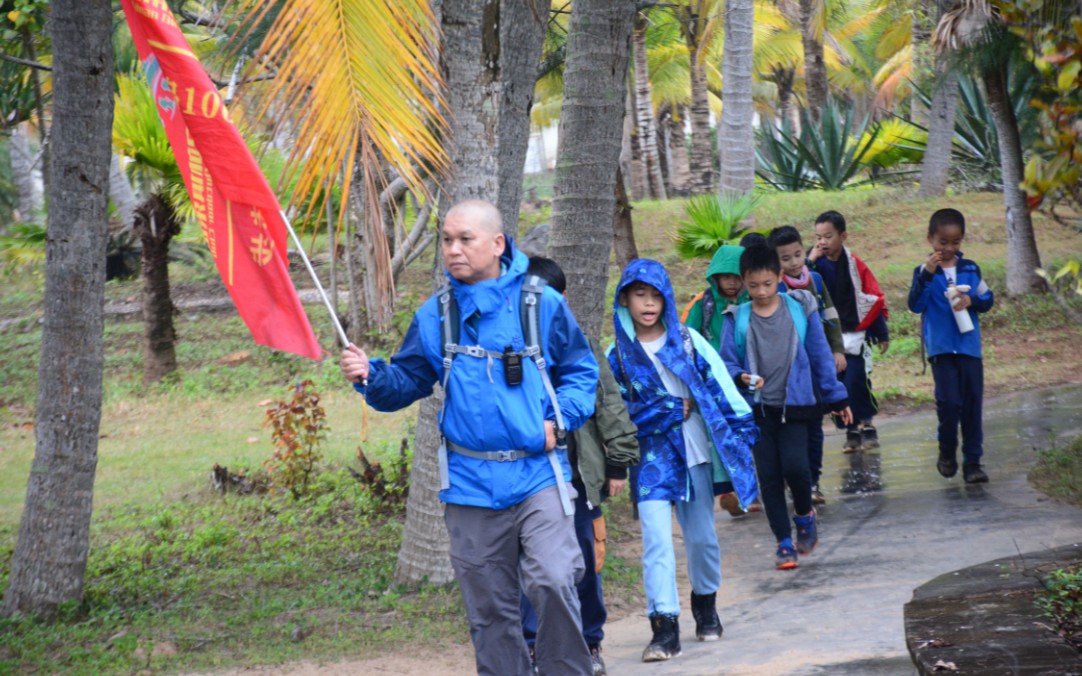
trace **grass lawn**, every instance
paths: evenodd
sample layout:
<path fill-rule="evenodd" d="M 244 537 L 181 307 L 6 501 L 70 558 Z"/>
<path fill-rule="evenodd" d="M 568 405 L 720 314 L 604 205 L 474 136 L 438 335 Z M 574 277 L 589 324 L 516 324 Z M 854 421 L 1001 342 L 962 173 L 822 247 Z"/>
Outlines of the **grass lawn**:
<path fill-rule="evenodd" d="M 163 385 L 141 385 L 141 323 L 132 318 L 107 320 L 105 388 L 86 603 L 65 609 L 60 623 L 0 622 L 0 672 L 122 673 L 143 669 L 188 670 L 345 656 L 361 657 L 408 647 L 468 642 L 458 591 L 452 588 L 401 589 L 391 583 L 404 515 L 399 506 L 380 503 L 343 469 L 357 465 L 356 450 L 386 462 L 398 452 L 401 438 L 411 438 L 416 408 L 390 415 L 363 412 L 361 399 L 342 383 L 333 358 L 317 363 L 257 346 L 235 315 L 181 312 L 177 316 L 179 375 Z M 944 205 L 962 209 L 969 223 L 964 252 L 979 263 L 997 296 L 996 308 L 982 320 L 988 394 L 1082 379 L 1082 358 L 1075 348 L 1082 336 L 1048 297 L 1009 299 L 1002 293 L 1006 242 L 1001 195 L 981 193 L 921 201 L 898 189 L 876 188 L 836 193 L 769 194 L 755 214 L 761 228 L 793 223 L 809 236 L 814 215 L 833 207 L 850 219 L 850 248 L 867 262 L 887 291 L 892 337 L 890 353 L 876 361 L 875 388 L 888 411 L 931 403 L 932 374 L 921 374 L 919 320 L 906 311 L 905 298 L 912 272 L 929 250 L 924 236 L 928 214 Z M 32 271 L 6 278 L 0 308 L 0 478 L 0 585 L 5 587 L 34 447 L 33 428 L 41 334 L 41 274 Z M 302 379 L 314 380 L 328 417 L 323 466 L 308 497 L 298 501 L 284 495 L 222 496 L 212 490 L 209 475 L 214 463 L 258 472 L 273 450 L 264 420 L 266 410 Z M 672 234 L 683 217 L 683 200 L 635 203 L 633 215 L 640 254 L 666 263 L 682 304 L 702 288 L 706 261 L 680 261 L 672 250 Z M 606 588 L 614 618 L 642 605 L 634 530 L 624 498 L 612 503 Z M 413 310 L 429 292 L 431 254 L 417 261 L 400 284 L 401 304 L 394 330 L 372 339 L 372 352 L 385 355 L 397 345 Z M 1047 264 L 1082 255 L 1082 234 L 1037 217 L 1037 237 Z M 172 266 L 177 294 L 221 293 L 221 286 L 207 266 Z M 322 306 L 308 308 L 317 332 L 331 352 L 337 352 Z M 138 296 L 138 282 L 109 283 L 106 295 L 114 301 Z M 526 209 L 523 224 L 547 222 L 550 210 L 544 206 Z M 610 267 L 609 302 L 620 271 Z"/>

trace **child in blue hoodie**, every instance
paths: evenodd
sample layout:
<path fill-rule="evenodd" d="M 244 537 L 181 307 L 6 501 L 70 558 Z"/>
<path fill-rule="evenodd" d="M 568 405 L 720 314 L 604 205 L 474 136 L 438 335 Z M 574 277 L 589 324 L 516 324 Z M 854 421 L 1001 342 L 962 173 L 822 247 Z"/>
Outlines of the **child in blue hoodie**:
<path fill-rule="evenodd" d="M 747 248 L 740 258 L 741 275 L 752 302 L 730 308 L 722 337 L 722 357 L 734 382 L 748 392 L 761 436 L 753 451 L 767 520 L 777 541 L 776 568 L 783 570 L 798 567 L 798 553 L 809 554 L 818 542 L 815 512 L 812 503 L 807 434 L 809 421 L 822 417 L 820 399 L 847 424 L 852 420 L 844 385 L 835 377 L 835 363 L 818 314 L 818 304 L 813 295 L 800 289 L 780 295 L 781 267 L 777 253 L 766 245 Z M 785 496 L 786 483 L 793 494 L 797 543 L 793 545 Z"/>
<path fill-rule="evenodd" d="M 991 309 L 994 302 L 993 293 L 984 282 L 978 264 L 962 257 L 960 249 L 965 233 L 965 220 L 962 213 L 954 209 L 940 209 L 930 217 L 927 239 L 933 250 L 924 264 L 915 269 L 908 304 L 911 311 L 922 314 L 922 336 L 933 371 L 938 420 L 939 457 L 936 468 L 943 477 L 950 478 L 958 472 L 957 453 L 959 424 L 962 432 L 963 476 L 966 483 L 983 483 L 989 480 L 980 463 L 983 452 L 982 412 L 983 376 L 979 315 Z M 952 286 L 959 287 L 953 307 L 947 295 Z M 967 331 L 963 332 L 955 315 L 962 312 L 961 323 L 968 321 Z"/>
<path fill-rule="evenodd" d="M 716 593 L 721 581 L 720 558 L 713 509 L 715 485 L 728 481 L 745 504 L 753 502 L 757 491 L 750 447 L 758 436 L 751 411 L 729 378 L 718 354 L 700 334 L 679 322 L 672 287 L 665 268 L 657 260 L 635 259 L 626 268 L 619 283 L 614 304 L 615 342 L 608 356 L 630 414 L 637 427 L 641 456 L 640 464 L 631 468 L 632 498 L 636 501 L 642 530 L 644 587 L 653 637 L 643 654 L 643 662 L 665 660 L 680 654 L 678 597 L 672 526 L 673 506 L 684 536 L 691 587 L 691 605 L 699 641 L 720 639 L 722 626 L 716 611 Z"/>

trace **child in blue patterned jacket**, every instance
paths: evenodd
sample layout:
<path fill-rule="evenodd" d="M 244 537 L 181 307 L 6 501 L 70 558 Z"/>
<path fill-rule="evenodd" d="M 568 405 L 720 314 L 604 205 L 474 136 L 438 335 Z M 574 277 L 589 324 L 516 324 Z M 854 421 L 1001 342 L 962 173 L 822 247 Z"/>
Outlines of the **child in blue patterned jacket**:
<path fill-rule="evenodd" d="M 991 309 L 994 301 L 993 293 L 984 282 L 978 264 L 962 257 L 960 249 L 965 233 L 965 220 L 962 213 L 954 209 L 942 209 L 933 213 L 929 221 L 928 240 L 933 249 L 923 264 L 915 269 L 908 304 L 911 311 L 922 314 L 922 336 L 933 371 L 938 420 L 939 457 L 936 468 L 943 477 L 950 478 L 958 472 L 957 453 L 959 424 L 962 432 L 963 476 L 966 483 L 983 483 L 989 480 L 980 463 L 983 453 L 982 413 L 983 377 L 979 315 Z"/>
<path fill-rule="evenodd" d="M 614 307 L 615 343 L 608 356 L 633 422 L 637 427 L 642 461 L 631 470 L 632 496 L 637 505 L 642 530 L 644 587 L 653 637 L 643 654 L 643 662 L 665 660 L 680 654 L 678 598 L 672 526 L 673 506 L 686 544 L 692 608 L 698 640 L 718 640 L 723 629 L 716 611 L 716 593 L 721 581 L 720 552 L 715 529 L 713 498 L 717 485 L 730 481 L 742 503 L 751 504 L 757 493 L 751 447 L 758 435 L 751 411 L 731 381 L 717 353 L 700 334 L 679 322 L 670 280 L 661 262 L 637 258 L 627 266 L 618 285 Z"/>

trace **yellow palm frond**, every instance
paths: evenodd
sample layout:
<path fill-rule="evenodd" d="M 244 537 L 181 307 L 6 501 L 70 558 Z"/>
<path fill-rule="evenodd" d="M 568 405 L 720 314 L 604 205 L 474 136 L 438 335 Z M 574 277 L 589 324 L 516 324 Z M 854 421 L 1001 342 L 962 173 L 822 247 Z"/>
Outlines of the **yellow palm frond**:
<path fill-rule="evenodd" d="M 897 53 L 881 67 L 874 77 L 873 82 L 877 89 L 875 101 L 875 107 L 886 110 L 890 109 L 901 93 L 909 94 L 911 90 L 909 83 L 912 73 L 912 45 Z"/>
<path fill-rule="evenodd" d="M 423 180 L 426 167 L 442 170 L 448 163 L 441 139 L 445 125 L 439 114 L 441 81 L 436 58 L 437 30 L 429 0 L 285 0 L 252 61 L 268 68 L 275 74 L 264 89 L 265 97 L 256 111 L 256 120 L 268 120 L 272 115 L 275 130 L 288 130 L 293 144 L 284 181 L 297 180 L 292 202 L 316 204 L 314 196 L 324 191 L 342 175 L 342 201 L 348 200 L 352 175 L 364 176 L 366 201 L 374 205 L 382 179 L 381 160 L 388 162 L 416 191 L 425 192 Z M 393 291 L 387 243 L 377 220 L 366 224 L 376 251 L 378 284 L 383 299 L 389 299 Z M 268 12 L 280 3 L 248 1 L 238 8 L 241 35 L 246 35 L 268 17 Z M 379 210 L 371 207 L 366 214 L 379 214 Z"/>
<path fill-rule="evenodd" d="M 875 56 L 879 59 L 885 60 L 912 43 L 912 21 L 895 21 L 890 23 L 878 37 L 875 49 Z"/>

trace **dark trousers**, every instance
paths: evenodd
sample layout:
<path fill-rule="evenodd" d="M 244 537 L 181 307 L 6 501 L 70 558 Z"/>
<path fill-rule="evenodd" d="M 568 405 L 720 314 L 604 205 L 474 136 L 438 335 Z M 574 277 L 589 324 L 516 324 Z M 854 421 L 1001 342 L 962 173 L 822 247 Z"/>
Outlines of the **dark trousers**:
<path fill-rule="evenodd" d="M 817 418 L 807 424 L 807 444 L 811 481 L 812 485 L 818 485 L 820 480 L 823 462 L 824 444 L 824 435 L 822 423 L 822 418 Z"/>
<path fill-rule="evenodd" d="M 944 453 L 955 456 L 958 446 L 958 430 L 961 426 L 963 459 L 967 462 L 978 462 L 983 454 L 982 408 L 983 390 L 983 364 L 981 359 L 965 355 L 941 354 L 929 359 L 932 365 L 938 420 L 938 446 Z"/>
<path fill-rule="evenodd" d="M 785 493 L 786 483 L 793 494 L 794 508 L 799 515 L 807 515 L 812 511 L 811 494 L 811 479 L 808 458 L 808 426 L 806 421 L 781 423 L 781 410 L 770 407 L 755 407 L 756 422 L 760 429 L 760 438 L 753 451 L 764 507 L 770 527 L 778 542 L 791 537 L 791 529 Z"/>
<path fill-rule="evenodd" d="M 596 572 L 596 560 L 593 521 L 602 515 L 600 505 L 588 510 L 584 487 L 576 485 L 579 494 L 575 501 L 575 515 L 574 522 L 577 540 L 582 552 L 585 570 L 582 579 L 576 586 L 581 607 L 582 635 L 588 646 L 600 645 L 604 637 L 603 626 L 607 618 L 607 613 L 603 599 L 601 574 Z M 526 595 L 521 596 L 521 608 L 523 632 L 527 644 L 532 646 L 535 642 L 537 627 L 537 617 Z"/>
<path fill-rule="evenodd" d="M 871 390 L 871 383 L 870 376 L 866 372 L 866 363 L 863 355 L 857 355 L 845 354 L 846 362 L 846 369 L 838 377 L 844 383 L 855 423 L 871 423 L 874 416 L 878 410 L 878 404 Z"/>

